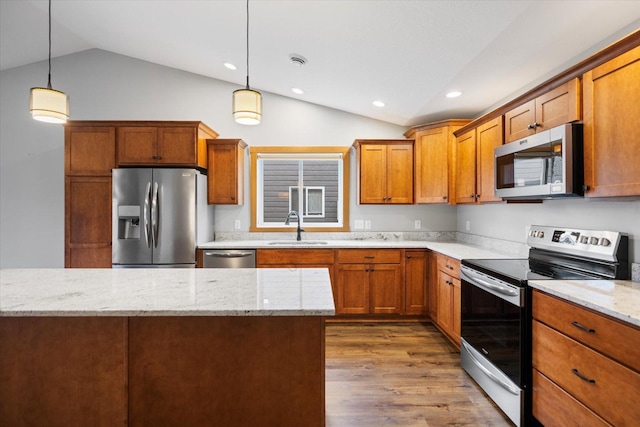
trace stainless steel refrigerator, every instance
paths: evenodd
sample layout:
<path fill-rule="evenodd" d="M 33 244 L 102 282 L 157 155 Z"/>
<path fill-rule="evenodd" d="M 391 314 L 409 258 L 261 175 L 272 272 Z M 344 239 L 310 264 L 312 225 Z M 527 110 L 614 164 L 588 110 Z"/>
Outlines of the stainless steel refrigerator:
<path fill-rule="evenodd" d="M 112 264 L 114 268 L 133 267 L 153 268 L 157 267 L 192 268 L 196 265 L 196 246 L 214 239 L 213 232 L 214 221 L 213 206 L 207 205 L 207 177 L 194 169 L 144 168 L 113 169 L 112 196 Z"/>

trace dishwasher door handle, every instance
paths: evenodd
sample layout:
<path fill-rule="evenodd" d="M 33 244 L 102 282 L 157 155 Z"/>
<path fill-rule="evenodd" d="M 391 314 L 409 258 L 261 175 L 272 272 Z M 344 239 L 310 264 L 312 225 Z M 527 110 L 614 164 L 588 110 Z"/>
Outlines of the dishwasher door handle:
<path fill-rule="evenodd" d="M 204 252 L 205 256 L 208 256 L 224 258 L 236 258 L 252 256 L 254 255 L 254 252 Z"/>

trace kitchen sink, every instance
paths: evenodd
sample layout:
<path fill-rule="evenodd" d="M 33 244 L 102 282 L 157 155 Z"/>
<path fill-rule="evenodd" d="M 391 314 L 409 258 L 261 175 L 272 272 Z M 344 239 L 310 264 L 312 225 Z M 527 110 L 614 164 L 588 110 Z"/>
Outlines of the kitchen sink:
<path fill-rule="evenodd" d="M 322 241 L 304 240 L 300 241 L 290 240 L 281 240 L 279 241 L 272 241 L 267 244 L 270 245 L 279 246 L 304 245 L 326 245 L 329 243 L 326 241 Z"/>

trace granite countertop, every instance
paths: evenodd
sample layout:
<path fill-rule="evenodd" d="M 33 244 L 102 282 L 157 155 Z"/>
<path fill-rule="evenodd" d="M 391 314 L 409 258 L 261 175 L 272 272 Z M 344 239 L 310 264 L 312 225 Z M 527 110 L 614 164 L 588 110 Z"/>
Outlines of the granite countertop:
<path fill-rule="evenodd" d="M 2 269 L 0 273 L 0 316 L 331 316 L 336 314 L 328 269 L 72 269 Z"/>
<path fill-rule="evenodd" d="M 514 258 L 514 255 L 480 247 L 457 242 L 402 240 L 369 240 L 304 240 L 300 242 L 283 240 L 234 240 L 214 241 L 199 245 L 200 249 L 286 249 L 294 248 L 315 249 L 373 248 L 429 249 L 459 260 L 466 258 L 478 259 L 485 258 Z"/>
<path fill-rule="evenodd" d="M 527 283 L 532 287 L 593 310 L 631 324 L 640 327 L 640 283 L 620 280 L 531 280 Z"/>

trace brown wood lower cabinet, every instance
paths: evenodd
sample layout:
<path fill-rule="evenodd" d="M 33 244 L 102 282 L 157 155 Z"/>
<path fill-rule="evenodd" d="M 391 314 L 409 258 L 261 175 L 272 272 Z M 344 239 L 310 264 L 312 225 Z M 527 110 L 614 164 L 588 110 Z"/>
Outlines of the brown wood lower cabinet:
<path fill-rule="evenodd" d="M 534 380 L 533 395 L 533 416 L 546 425 L 563 425 L 561 419 L 571 419 L 571 425 L 608 425 L 602 421 L 618 426 L 636 425 L 640 417 L 640 350 L 637 344 L 640 333 L 639 329 L 578 306 L 534 290 L 533 297 L 533 376 Z M 559 418 L 557 405 L 567 414 L 563 418 Z M 554 401 L 554 405 L 546 405 L 550 401 Z"/>
<path fill-rule="evenodd" d="M 429 290 L 429 262 L 428 264 L 429 256 L 427 250 L 407 250 L 405 253 L 405 297 L 404 314 L 429 314 L 430 299 Z"/>
<path fill-rule="evenodd" d="M 111 219 L 112 211 L 111 176 L 68 176 L 65 181 L 65 209 L 66 213 L 65 234 L 65 268 L 111 268 Z"/>
<path fill-rule="evenodd" d="M 189 316 L 183 317 L 54 317 L 45 318 L 0 317 L 0 424 L 4 426 L 207 426 L 303 426 L 320 427 L 325 425 L 324 318 L 315 316 L 223 317 Z"/>
<path fill-rule="evenodd" d="M 339 249 L 336 256 L 337 265 L 336 280 L 337 297 L 336 302 L 336 314 L 400 314 L 403 306 L 402 300 L 404 279 L 402 249 Z"/>
<path fill-rule="evenodd" d="M 460 271 L 460 261 L 454 259 L 440 254 L 436 254 L 436 264 L 437 268 L 436 275 L 437 299 L 436 304 L 436 318 L 435 323 L 446 336 L 459 348 L 460 344 L 460 338 L 461 294 Z"/>

